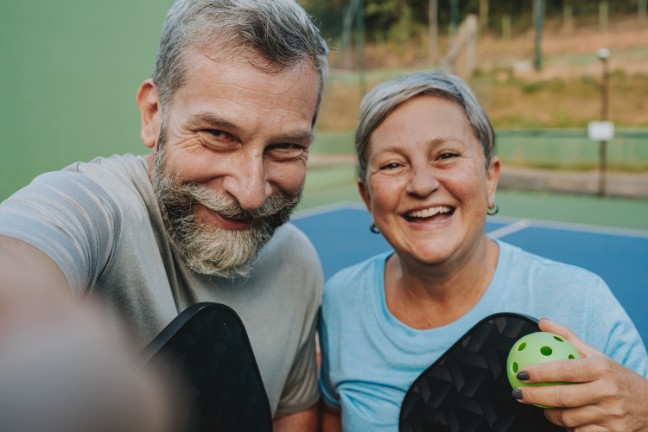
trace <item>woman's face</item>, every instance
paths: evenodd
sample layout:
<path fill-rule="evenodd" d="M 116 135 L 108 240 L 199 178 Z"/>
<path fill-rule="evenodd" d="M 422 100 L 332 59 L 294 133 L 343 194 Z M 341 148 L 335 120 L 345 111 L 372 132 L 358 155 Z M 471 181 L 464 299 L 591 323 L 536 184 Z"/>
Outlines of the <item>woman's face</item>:
<path fill-rule="evenodd" d="M 452 101 L 432 96 L 417 96 L 397 107 L 372 133 L 368 149 L 368 161 L 365 182 L 359 181 L 359 190 L 378 228 L 402 259 L 413 260 L 427 264 L 439 264 L 468 257 L 485 238 L 484 229 L 487 207 L 493 202 L 499 174 L 499 161 L 495 156 L 487 169 L 483 151 L 461 107 Z"/>

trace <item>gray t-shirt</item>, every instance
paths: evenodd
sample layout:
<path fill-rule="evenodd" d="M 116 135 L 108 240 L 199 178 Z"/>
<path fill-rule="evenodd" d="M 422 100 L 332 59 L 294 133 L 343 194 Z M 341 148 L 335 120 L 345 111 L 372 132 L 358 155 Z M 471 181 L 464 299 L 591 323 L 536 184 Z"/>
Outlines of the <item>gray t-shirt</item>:
<path fill-rule="evenodd" d="M 61 171 L 44 174 L 0 204 L 0 234 L 20 239 L 43 251 L 60 267 L 73 290 L 80 295 L 91 290 L 115 308 L 144 346 L 181 311 L 193 303 L 207 301 L 227 304 L 239 314 L 248 333 L 270 402 L 272 413 L 291 413 L 311 407 L 319 398 L 315 357 L 315 320 L 320 303 L 323 280 L 321 266 L 315 250 L 303 233 L 289 223 L 281 227 L 256 259 L 253 272 L 249 277 L 231 279 L 198 275 L 187 268 L 180 253 L 168 237 L 148 175 L 147 164 L 142 157 L 127 155 L 96 159 L 89 163 L 76 163 Z"/>

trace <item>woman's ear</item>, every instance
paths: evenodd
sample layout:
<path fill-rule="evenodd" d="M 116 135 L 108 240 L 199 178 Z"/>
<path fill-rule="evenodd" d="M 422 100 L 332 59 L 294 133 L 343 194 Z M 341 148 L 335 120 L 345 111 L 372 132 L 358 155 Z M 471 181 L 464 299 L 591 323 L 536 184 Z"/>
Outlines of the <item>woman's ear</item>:
<path fill-rule="evenodd" d="M 501 167 L 499 158 L 497 156 L 493 156 L 486 173 L 487 180 L 488 194 L 489 204 L 494 203 L 495 197 L 496 192 L 499 180 Z"/>
<path fill-rule="evenodd" d="M 371 197 L 367 186 L 361 178 L 358 178 L 357 183 L 358 191 L 366 206 L 370 214 L 372 212 Z"/>
<path fill-rule="evenodd" d="M 140 86 L 137 93 L 136 98 L 140 111 L 141 128 L 140 135 L 143 142 L 148 148 L 154 148 L 157 142 L 160 132 L 161 112 L 161 108 L 157 91 L 152 79 L 147 79 Z"/>

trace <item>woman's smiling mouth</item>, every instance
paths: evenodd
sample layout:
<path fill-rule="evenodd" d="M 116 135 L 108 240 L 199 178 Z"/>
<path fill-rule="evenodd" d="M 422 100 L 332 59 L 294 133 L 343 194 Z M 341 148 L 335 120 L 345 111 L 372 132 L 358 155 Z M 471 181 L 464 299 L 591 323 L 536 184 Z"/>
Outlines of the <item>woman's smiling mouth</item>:
<path fill-rule="evenodd" d="M 404 217 L 408 222 L 421 222 L 446 220 L 448 218 L 454 213 L 455 209 L 454 207 L 446 206 L 436 206 L 427 208 L 411 211 L 405 214 Z"/>

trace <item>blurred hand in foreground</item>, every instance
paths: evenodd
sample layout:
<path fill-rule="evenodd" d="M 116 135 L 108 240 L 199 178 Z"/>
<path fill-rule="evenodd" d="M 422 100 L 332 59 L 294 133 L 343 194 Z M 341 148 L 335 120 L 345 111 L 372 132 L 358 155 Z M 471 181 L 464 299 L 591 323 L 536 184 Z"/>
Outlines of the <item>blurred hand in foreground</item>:
<path fill-rule="evenodd" d="M 0 430 L 8 432 L 166 432 L 170 430 L 170 400 L 167 392 L 151 371 L 142 367 L 124 334 L 114 320 L 99 305 L 85 301 L 51 298 L 47 301 L 26 294 L 21 296 L 0 296 L 0 390 Z"/>

